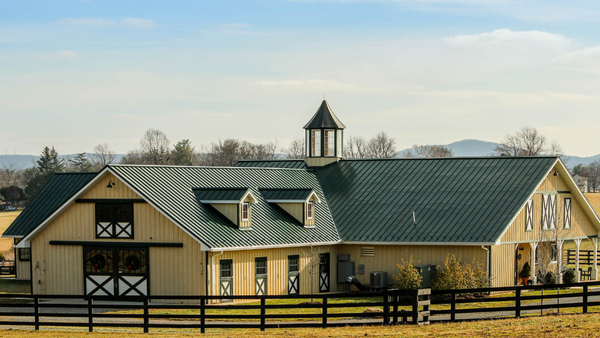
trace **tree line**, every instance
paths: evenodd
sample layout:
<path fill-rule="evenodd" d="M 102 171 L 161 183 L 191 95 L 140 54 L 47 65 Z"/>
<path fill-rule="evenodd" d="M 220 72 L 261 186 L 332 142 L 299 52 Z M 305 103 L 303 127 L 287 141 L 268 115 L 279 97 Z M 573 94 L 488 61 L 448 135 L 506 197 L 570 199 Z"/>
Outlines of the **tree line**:
<path fill-rule="evenodd" d="M 230 138 L 206 145 L 194 146 L 188 138 L 172 144 L 166 134 L 157 129 L 147 129 L 140 141 L 140 148 L 129 151 L 118 163 L 125 164 L 175 165 L 194 166 L 232 166 L 240 160 L 261 159 L 265 160 L 280 159 L 304 159 L 306 142 L 300 138 L 294 139 L 287 148 L 280 148 L 276 140 L 263 143 L 253 143 L 243 140 Z M 101 170 L 104 166 L 116 162 L 117 156 L 107 143 L 97 145 L 90 153 L 80 153 L 68 159 L 61 158 L 55 148 L 45 146 L 33 168 L 23 169 L 11 164 L 0 167 L 0 194 L 7 200 L 14 201 L 33 198 L 56 172 L 93 172 Z M 439 145 L 415 145 L 410 149 L 398 154 L 396 147 L 396 140 L 383 131 L 368 139 L 358 136 L 350 136 L 345 140 L 343 156 L 348 159 L 401 157 L 414 158 L 453 157 L 454 153 L 446 147 Z M 556 141 L 550 142 L 534 128 L 525 127 L 513 135 L 508 134 L 490 156 L 529 156 L 552 155 L 560 156 L 566 161 L 562 150 Z M 600 163 L 585 169 L 585 173 L 596 186 L 600 180 Z M 598 172 L 598 176 L 593 176 L 594 169 Z"/>

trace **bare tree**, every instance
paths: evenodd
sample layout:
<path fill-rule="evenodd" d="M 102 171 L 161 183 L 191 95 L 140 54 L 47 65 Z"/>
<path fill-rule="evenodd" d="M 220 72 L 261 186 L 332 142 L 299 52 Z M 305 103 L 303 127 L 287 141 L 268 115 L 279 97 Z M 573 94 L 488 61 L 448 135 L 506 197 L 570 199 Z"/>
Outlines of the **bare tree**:
<path fill-rule="evenodd" d="M 369 156 L 368 142 L 364 138 L 360 137 L 354 137 L 350 136 L 347 140 L 344 149 L 344 157 L 348 159 L 366 158 L 370 157 Z"/>
<path fill-rule="evenodd" d="M 581 175 L 587 177 L 588 181 L 588 191 L 595 192 L 600 184 L 600 160 L 596 160 L 585 167 Z"/>
<path fill-rule="evenodd" d="M 107 143 L 102 143 L 104 144 L 99 144 L 95 146 L 92 153 L 90 153 L 90 159 L 94 170 L 100 170 L 105 166 L 114 162 L 116 157 L 115 152 L 111 150 Z"/>
<path fill-rule="evenodd" d="M 305 157 L 306 150 L 305 149 L 305 143 L 302 138 L 295 138 L 291 143 L 287 150 L 285 150 L 286 158 L 289 159 L 301 159 Z"/>
<path fill-rule="evenodd" d="M 414 157 L 422 158 L 445 157 L 453 157 L 454 155 L 453 151 L 444 146 L 438 145 L 413 145 L 413 149 L 407 150 L 402 153 L 402 157 L 411 158 L 416 158 Z"/>
<path fill-rule="evenodd" d="M 537 129 L 530 127 L 524 127 L 513 135 L 508 134 L 494 150 L 493 149 L 492 155 L 499 156 L 539 156 L 546 155 L 559 156 L 564 162 L 569 159 L 565 157 L 562 148 L 555 139 L 549 143 L 545 136 L 539 133 Z"/>
<path fill-rule="evenodd" d="M 145 163 L 141 153 L 139 150 L 131 150 L 121 159 L 120 163 L 123 164 L 143 164 Z"/>
<path fill-rule="evenodd" d="M 150 164 L 166 164 L 170 154 L 170 142 L 166 136 L 162 131 L 155 129 L 147 129 L 143 137 L 140 142 L 141 148 L 142 157 L 145 163 Z"/>
<path fill-rule="evenodd" d="M 396 156 L 395 139 L 390 137 L 386 133 L 382 131 L 369 141 L 367 148 L 368 152 L 370 158 L 388 158 Z"/>

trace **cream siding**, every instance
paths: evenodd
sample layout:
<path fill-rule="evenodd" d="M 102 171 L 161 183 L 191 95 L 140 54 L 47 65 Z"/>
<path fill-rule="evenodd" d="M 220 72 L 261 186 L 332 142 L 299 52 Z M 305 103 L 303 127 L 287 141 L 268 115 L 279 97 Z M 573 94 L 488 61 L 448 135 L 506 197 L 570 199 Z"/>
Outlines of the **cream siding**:
<path fill-rule="evenodd" d="M 236 225 L 238 225 L 238 217 L 241 217 L 241 215 L 238 215 L 238 204 L 227 204 L 224 203 L 220 204 L 211 204 L 212 208 L 213 207 L 224 216 L 227 218 Z"/>
<path fill-rule="evenodd" d="M 308 157 L 304 159 L 308 167 L 314 167 L 325 166 L 325 165 L 339 161 L 341 159 L 338 157 Z"/>
<path fill-rule="evenodd" d="M 491 247 L 492 256 L 491 263 L 492 276 L 493 278 L 492 283 L 493 287 L 514 286 L 515 256 L 515 244 L 506 244 L 504 245 L 496 245 Z"/>
<path fill-rule="evenodd" d="M 15 249 L 16 274 L 16 279 L 28 280 L 31 279 L 31 271 L 30 269 L 31 265 L 31 261 L 21 261 L 19 258 L 19 249 Z"/>
<path fill-rule="evenodd" d="M 150 294 L 155 295 L 195 295 L 204 294 L 205 286 L 204 255 L 201 251 L 200 244 L 147 203 L 134 203 L 134 240 L 112 239 L 103 239 L 98 242 L 115 241 L 126 244 L 132 242 L 166 242 L 183 243 L 183 248 L 164 248 L 150 247 L 149 254 Z M 84 294 L 83 255 L 82 246 L 49 245 L 50 240 L 75 241 L 98 241 L 95 237 L 95 208 L 93 203 L 73 203 L 34 237 L 31 242 L 34 281 L 40 280 L 41 284 L 34 284 L 34 294 Z M 81 197 L 84 198 L 140 198 L 111 174 L 106 176 Z M 112 189 L 106 189 L 109 179 L 116 183 Z"/>
<path fill-rule="evenodd" d="M 280 207 L 299 222 L 302 224 L 306 224 L 304 222 L 304 211 L 305 213 L 304 203 L 278 203 L 276 204 Z M 313 223 L 314 225 L 314 220 Z"/>

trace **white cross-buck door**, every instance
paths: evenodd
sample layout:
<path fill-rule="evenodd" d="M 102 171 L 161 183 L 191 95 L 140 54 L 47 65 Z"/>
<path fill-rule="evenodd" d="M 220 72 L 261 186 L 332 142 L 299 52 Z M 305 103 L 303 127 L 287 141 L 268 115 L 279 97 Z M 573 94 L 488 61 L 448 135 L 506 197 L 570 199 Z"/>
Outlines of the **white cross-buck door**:
<path fill-rule="evenodd" d="M 117 297 L 140 296 L 144 296 L 149 294 L 148 283 L 149 278 L 148 267 L 148 248 L 139 249 L 119 248 L 84 248 L 85 272 L 84 271 L 85 289 L 85 295 L 110 296 Z"/>

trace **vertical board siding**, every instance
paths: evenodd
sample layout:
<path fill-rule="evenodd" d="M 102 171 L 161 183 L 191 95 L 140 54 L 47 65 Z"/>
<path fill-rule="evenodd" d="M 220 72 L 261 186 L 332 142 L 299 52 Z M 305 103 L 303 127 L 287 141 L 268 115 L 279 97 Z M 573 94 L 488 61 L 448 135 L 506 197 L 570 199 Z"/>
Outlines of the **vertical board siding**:
<path fill-rule="evenodd" d="M 375 249 L 375 257 L 361 257 L 361 247 L 367 245 L 347 245 L 343 244 L 339 246 L 338 254 L 350 254 L 350 262 L 355 262 L 355 268 L 358 273 L 358 264 L 364 264 L 364 274 L 356 274 L 357 279 L 363 284 L 370 283 L 370 273 L 373 271 L 388 271 L 388 282 L 393 284 L 393 276 L 398 274 L 398 269 L 397 265 L 402 263 L 402 260 L 408 261 L 412 258 L 416 262 L 415 265 L 426 265 L 431 264 L 443 267 L 445 259 L 449 254 L 461 259 L 464 263 L 472 263 L 473 260 L 486 264 L 487 260 L 487 251 L 480 246 L 427 246 L 397 245 L 369 246 Z"/>
<path fill-rule="evenodd" d="M 493 287 L 514 286 L 514 274 L 515 244 L 506 244 L 504 245 L 500 245 L 492 246 L 492 273 L 493 279 L 492 283 Z"/>
<path fill-rule="evenodd" d="M 238 218 L 241 219 L 241 215 L 242 214 L 238 215 L 238 204 L 216 204 L 211 204 L 212 208 L 213 207 L 220 213 L 227 218 L 237 226 L 238 224 Z"/>
<path fill-rule="evenodd" d="M 277 205 L 287 212 L 290 215 L 295 218 L 298 222 L 302 223 L 304 218 L 304 204 L 302 203 L 277 203 Z M 307 225 L 309 220 L 306 220 Z M 312 222 L 314 226 L 314 219 Z"/>
<path fill-rule="evenodd" d="M 104 238 L 98 241 L 137 242 L 172 242 L 183 243 L 183 248 L 151 247 L 149 251 L 150 295 L 200 295 L 205 293 L 204 255 L 201 251 L 200 244 L 147 203 L 134 203 L 134 240 Z M 50 240 L 96 241 L 95 234 L 95 205 L 91 203 L 73 203 L 36 236 L 31 240 L 33 270 L 34 294 L 60 294 L 79 295 L 84 293 L 83 251 L 81 246 L 48 245 Z M 85 193 L 83 198 L 139 198 L 136 194 L 110 174 Z M 105 188 L 110 178 L 115 184 L 112 189 Z M 38 261 L 40 267 L 36 268 Z"/>
<path fill-rule="evenodd" d="M 501 242 L 511 242 L 532 241 L 548 239 L 555 237 L 555 231 L 547 231 L 541 230 L 542 206 L 543 192 L 569 191 L 570 190 L 564 182 L 561 176 L 553 176 L 554 171 L 551 172 L 542 183 L 537 191 L 533 196 L 533 231 L 525 231 L 526 225 L 526 208 L 523 207 L 516 218 L 501 238 Z M 569 238 L 589 236 L 595 236 L 598 232 L 582 208 L 579 202 L 575 199 L 571 193 L 561 193 L 557 195 L 557 225 L 559 238 Z M 564 198 L 571 198 L 571 229 L 564 229 Z"/>
<path fill-rule="evenodd" d="M 284 295 L 288 294 L 288 255 L 299 255 L 300 265 L 299 269 L 300 281 L 300 294 L 311 294 L 311 277 L 309 265 L 311 253 L 310 247 L 302 248 L 262 249 L 255 250 L 233 251 L 223 252 L 223 254 L 215 253 L 209 253 L 209 265 L 212 256 L 214 255 L 214 266 L 213 270 L 215 273 L 213 280 L 218 287 L 220 272 L 220 260 L 231 259 L 233 262 L 233 295 L 255 295 L 255 257 L 267 257 L 267 295 Z M 318 262 L 318 253 L 330 253 L 331 257 L 330 272 L 330 281 L 331 291 L 336 291 L 335 282 L 337 277 L 336 272 L 336 266 L 337 246 L 315 246 L 314 251 Z M 318 288 L 318 277 L 315 273 L 313 276 L 313 288 L 312 293 L 319 293 Z M 218 294 L 219 288 L 214 288 Z M 212 289 L 208 292 L 212 294 Z"/>
<path fill-rule="evenodd" d="M 30 266 L 31 268 L 31 261 L 20 261 L 19 258 L 19 250 L 15 248 L 15 254 L 16 272 L 15 270 L 16 275 L 16 279 L 29 280 L 31 279 Z"/>

